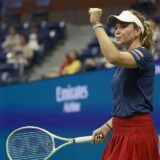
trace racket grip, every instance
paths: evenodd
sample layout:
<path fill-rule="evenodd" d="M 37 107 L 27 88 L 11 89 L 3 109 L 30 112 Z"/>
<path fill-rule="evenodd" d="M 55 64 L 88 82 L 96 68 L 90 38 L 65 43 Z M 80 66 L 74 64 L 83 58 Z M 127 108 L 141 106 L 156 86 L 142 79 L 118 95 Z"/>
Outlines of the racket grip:
<path fill-rule="evenodd" d="M 74 143 L 78 143 L 91 142 L 92 136 L 85 136 L 83 137 L 78 137 L 73 139 Z"/>

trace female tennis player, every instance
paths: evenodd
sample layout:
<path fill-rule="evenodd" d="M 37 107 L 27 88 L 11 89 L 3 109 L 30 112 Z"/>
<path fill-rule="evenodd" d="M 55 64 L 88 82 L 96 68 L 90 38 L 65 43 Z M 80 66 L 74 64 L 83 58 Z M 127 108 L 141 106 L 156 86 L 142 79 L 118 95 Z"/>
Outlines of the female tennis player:
<path fill-rule="evenodd" d="M 153 86 L 155 70 L 154 64 L 151 52 L 153 43 L 152 38 L 152 29 L 149 22 L 145 21 L 143 16 L 139 12 L 132 10 L 126 10 L 122 12 L 118 16 L 114 15 L 109 16 L 108 23 L 115 26 L 115 32 L 116 46 L 112 42 L 105 31 L 100 21 L 102 13 L 102 9 L 96 8 L 90 8 L 89 11 L 90 17 L 90 21 L 95 32 L 97 38 L 99 42 L 102 52 L 108 61 L 118 67 L 112 81 L 113 99 L 113 118 L 97 129 L 93 133 L 92 140 L 96 143 L 104 141 L 112 129 L 112 135 L 107 145 L 103 155 L 102 160 L 160 160 L 158 149 L 158 139 L 150 114 L 153 109 L 152 103 L 153 91 Z M 117 45 L 123 47 L 123 51 L 120 51 L 116 48 Z M 104 135 L 102 139 L 97 139 L 96 136 L 100 134 Z"/>

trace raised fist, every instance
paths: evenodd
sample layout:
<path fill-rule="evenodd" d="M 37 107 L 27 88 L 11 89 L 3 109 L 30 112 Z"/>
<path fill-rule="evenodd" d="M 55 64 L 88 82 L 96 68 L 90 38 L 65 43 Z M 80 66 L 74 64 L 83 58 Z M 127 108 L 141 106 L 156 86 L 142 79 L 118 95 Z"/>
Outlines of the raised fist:
<path fill-rule="evenodd" d="M 102 13 L 102 9 L 98 8 L 90 8 L 89 11 L 90 17 L 90 21 L 93 25 L 94 24 L 98 22 L 100 22 L 101 17 Z"/>

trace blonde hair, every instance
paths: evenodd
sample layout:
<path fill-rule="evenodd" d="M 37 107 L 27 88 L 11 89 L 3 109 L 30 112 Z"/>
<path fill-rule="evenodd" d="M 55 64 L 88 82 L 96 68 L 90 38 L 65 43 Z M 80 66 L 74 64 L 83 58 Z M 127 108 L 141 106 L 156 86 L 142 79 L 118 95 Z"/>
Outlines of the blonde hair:
<path fill-rule="evenodd" d="M 145 20 L 143 15 L 139 12 L 135 10 L 130 10 L 130 12 L 136 16 L 138 16 L 136 17 L 140 20 L 144 27 L 144 31 L 143 36 L 141 33 L 141 38 L 140 38 L 142 46 L 146 48 L 147 50 L 152 51 L 153 47 L 153 31 L 152 26 L 150 22 Z"/>

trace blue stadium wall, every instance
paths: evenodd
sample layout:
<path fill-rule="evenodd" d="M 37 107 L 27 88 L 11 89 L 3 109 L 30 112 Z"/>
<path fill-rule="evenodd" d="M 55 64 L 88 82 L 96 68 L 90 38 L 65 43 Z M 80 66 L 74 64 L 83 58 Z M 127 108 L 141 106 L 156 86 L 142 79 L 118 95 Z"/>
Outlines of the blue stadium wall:
<path fill-rule="evenodd" d="M 6 138 L 11 131 L 18 127 L 29 125 L 35 125 L 46 129 L 58 135 L 66 137 L 73 137 L 91 135 L 93 130 L 98 127 L 111 117 L 112 103 L 111 80 L 115 70 L 111 69 L 109 70 L 101 70 L 93 72 L 79 74 L 71 76 L 67 76 L 53 79 L 43 80 L 24 84 L 20 84 L 2 87 L 0 89 L 0 155 L 0 159 L 7 160 L 5 145 Z M 59 160 L 96 160 L 100 159 L 107 141 L 102 144 L 93 144 L 87 143 L 69 146 L 58 152 L 50 159 Z M 155 78 L 154 109 L 152 116 L 158 133 L 160 136 L 160 76 L 157 71 Z"/>

